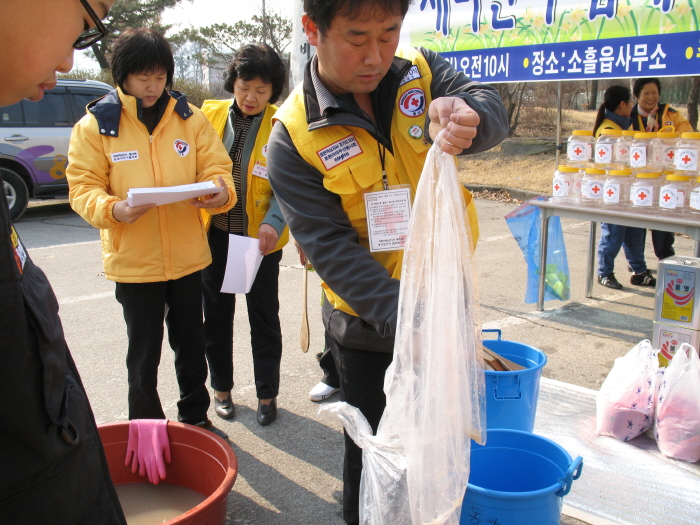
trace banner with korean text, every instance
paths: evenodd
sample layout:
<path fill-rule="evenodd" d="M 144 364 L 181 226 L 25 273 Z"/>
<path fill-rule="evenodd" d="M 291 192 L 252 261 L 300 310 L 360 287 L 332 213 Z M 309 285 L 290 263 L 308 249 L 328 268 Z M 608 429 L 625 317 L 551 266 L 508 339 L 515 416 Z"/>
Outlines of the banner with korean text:
<path fill-rule="evenodd" d="M 700 75 L 700 28 L 695 0 L 429 0 L 414 0 L 403 26 L 404 42 L 434 50 L 452 62 L 454 67 L 480 82 L 505 82 L 696 75 Z"/>

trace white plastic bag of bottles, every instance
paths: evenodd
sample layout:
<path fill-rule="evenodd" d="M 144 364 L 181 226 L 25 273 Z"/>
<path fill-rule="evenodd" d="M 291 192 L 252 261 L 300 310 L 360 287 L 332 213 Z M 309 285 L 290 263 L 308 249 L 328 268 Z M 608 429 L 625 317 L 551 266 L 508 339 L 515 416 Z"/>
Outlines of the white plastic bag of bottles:
<path fill-rule="evenodd" d="M 596 400 L 597 414 L 597 434 L 610 436 L 623 441 L 633 439 L 651 428 L 654 416 L 655 380 L 658 368 L 657 354 L 649 340 L 643 340 L 624 356 L 616 359 L 613 367 L 601 387 Z"/>
<path fill-rule="evenodd" d="M 693 463 L 700 460 L 700 358 L 695 348 L 685 342 L 675 353 L 666 370 L 659 392 L 654 423 L 654 433 L 659 449 L 664 455 Z"/>
<path fill-rule="evenodd" d="M 481 350 L 479 308 L 471 233 L 462 188 L 459 182 L 454 158 L 433 145 L 429 151 L 416 194 L 403 263 L 394 358 L 386 373 L 384 387 L 388 402 L 375 437 L 359 410 L 344 403 L 328 404 L 318 412 L 329 420 L 343 423 L 347 432 L 363 451 L 363 468 L 360 492 L 360 524 L 365 525 L 458 525 L 469 474 L 471 438 L 484 444 L 486 435 L 485 406 L 485 389 Z"/>

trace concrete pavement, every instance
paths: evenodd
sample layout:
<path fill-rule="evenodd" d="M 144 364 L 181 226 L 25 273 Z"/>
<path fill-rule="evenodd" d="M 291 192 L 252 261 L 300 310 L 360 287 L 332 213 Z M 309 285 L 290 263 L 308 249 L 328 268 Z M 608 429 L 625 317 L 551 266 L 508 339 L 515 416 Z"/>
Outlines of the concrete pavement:
<path fill-rule="evenodd" d="M 229 501 L 227 525 L 342 525 L 339 502 L 342 489 L 342 429 L 320 422 L 316 415 L 318 406 L 307 399 L 308 391 L 321 377 L 314 354 L 323 348 L 323 331 L 320 319 L 320 289 L 317 274 L 309 274 L 309 315 L 312 349 L 305 355 L 299 349 L 301 310 L 302 270 L 293 247 L 285 249 L 280 272 L 280 313 L 284 343 L 278 421 L 267 427 L 260 427 L 255 420 L 256 402 L 245 300 L 239 295 L 235 324 L 235 384 L 233 395 L 238 415 L 231 421 L 220 420 L 210 408 L 210 417 L 218 429 L 227 435 L 238 457 L 240 472 Z M 501 328 L 504 339 L 527 343 L 542 349 L 550 359 L 543 373 L 547 377 L 597 390 L 614 362 L 641 339 L 652 337 L 653 289 L 630 286 L 623 254 L 617 260 L 616 275 L 626 288 L 617 292 L 595 284 L 593 299 L 584 299 L 588 223 L 562 220 L 571 273 L 572 301 L 545 303 L 546 312 L 535 312 L 535 305 L 524 305 L 527 266 L 502 217 L 516 205 L 479 199 L 481 238 L 476 254 L 484 328 Z M 98 423 L 127 419 L 126 332 L 120 306 L 114 298 L 114 285 L 103 277 L 98 233 L 62 205 L 29 211 L 16 225 L 35 262 L 47 273 L 59 300 L 66 337 L 84 381 Z M 166 415 L 175 420 L 177 392 L 172 355 L 165 337 L 159 379 L 159 390 Z M 689 238 L 676 237 L 676 249 L 678 254 L 693 255 L 693 243 Z M 647 261 L 653 272 L 656 266 L 650 239 L 647 245 Z M 566 517 L 562 523 L 581 523 Z"/>

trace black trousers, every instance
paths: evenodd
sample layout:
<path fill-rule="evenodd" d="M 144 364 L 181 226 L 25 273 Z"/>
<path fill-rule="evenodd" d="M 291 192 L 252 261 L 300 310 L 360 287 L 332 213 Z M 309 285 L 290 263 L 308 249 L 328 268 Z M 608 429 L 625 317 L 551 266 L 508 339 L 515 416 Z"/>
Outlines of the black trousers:
<path fill-rule="evenodd" d="M 340 381 L 336 365 L 330 347 L 328 340 L 330 337 L 326 331 L 325 335 L 326 339 L 325 347 L 319 358 L 319 365 L 324 374 L 322 378 L 321 382 L 334 388 L 340 388 Z"/>
<path fill-rule="evenodd" d="M 157 376 L 164 330 L 163 321 L 167 324 L 169 343 L 175 354 L 175 369 L 179 387 L 178 420 L 187 423 L 197 423 L 206 420 L 210 399 L 206 387 L 207 369 L 205 356 L 202 323 L 202 289 L 201 272 L 197 271 L 180 279 L 149 283 L 116 283 L 116 298 L 122 305 L 129 338 L 127 360 L 129 391 L 129 419 L 165 419 L 157 389 Z"/>
<path fill-rule="evenodd" d="M 246 299 L 250 329 L 256 391 L 258 399 L 270 399 L 278 396 L 280 379 L 280 365 L 282 353 L 282 339 L 279 315 L 278 283 L 279 279 L 279 266 L 282 256 L 282 249 L 264 257 L 249 293 L 246 294 Z M 220 293 L 224 276 L 228 251 L 228 233 L 215 227 L 210 227 L 209 240 L 213 263 L 202 272 L 204 308 L 204 333 L 206 354 L 211 375 L 211 386 L 215 391 L 226 392 L 231 391 L 234 385 L 233 372 L 233 324 L 235 309 L 235 294 Z"/>
<path fill-rule="evenodd" d="M 659 231 L 655 230 L 651 230 L 652 243 L 656 257 L 660 260 L 676 255 L 673 247 L 675 239 L 675 234 L 672 232 Z"/>
<path fill-rule="evenodd" d="M 376 352 L 343 347 L 326 332 L 326 341 L 335 360 L 340 381 L 340 399 L 358 408 L 366 418 L 375 433 L 377 429 L 386 405 L 386 399 L 383 389 L 385 373 L 393 358 L 393 354 L 389 352 Z M 348 525 L 359 525 L 359 492 L 362 469 L 362 451 L 345 432 L 345 452 L 343 474 L 344 487 L 343 498 L 343 517 Z"/>

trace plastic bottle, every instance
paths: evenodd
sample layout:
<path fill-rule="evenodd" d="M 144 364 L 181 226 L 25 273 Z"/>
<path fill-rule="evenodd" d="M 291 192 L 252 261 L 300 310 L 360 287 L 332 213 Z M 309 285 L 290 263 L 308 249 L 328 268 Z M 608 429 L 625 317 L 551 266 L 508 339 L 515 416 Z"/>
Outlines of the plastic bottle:
<path fill-rule="evenodd" d="M 616 140 L 613 153 L 614 161 L 618 167 L 629 168 L 629 151 L 637 131 L 631 130 L 623 130 L 620 137 Z"/>
<path fill-rule="evenodd" d="M 693 218 L 697 218 L 700 213 L 700 176 L 696 179 L 691 181 L 690 185 L 691 189 L 688 208 L 688 214 Z"/>
<path fill-rule="evenodd" d="M 656 138 L 656 133 L 637 132 L 634 136 L 634 140 L 630 148 L 630 154 L 629 158 L 630 166 L 633 172 L 638 171 L 648 171 L 655 168 L 653 160 L 653 156 L 650 148 L 652 139 Z"/>
<path fill-rule="evenodd" d="M 621 169 L 619 170 L 609 170 L 607 179 L 604 186 L 603 201 L 605 207 L 628 207 L 630 203 L 630 187 L 632 182 L 630 169 Z"/>
<path fill-rule="evenodd" d="M 599 206 L 603 204 L 603 195 L 606 178 L 606 174 L 605 170 L 597 168 L 586 168 L 582 183 L 582 203 L 587 206 Z"/>
<path fill-rule="evenodd" d="M 662 131 L 656 133 L 656 138 L 652 139 L 651 146 L 655 166 L 662 170 L 674 170 L 674 158 L 678 140 L 682 134 L 675 132 L 660 132 Z"/>
<path fill-rule="evenodd" d="M 700 149 L 700 133 L 694 132 L 681 133 L 681 138 L 678 140 L 675 155 L 675 169 L 684 173 L 681 174 L 691 176 L 696 176 L 700 174 L 699 169 L 700 166 L 698 161 Z"/>
<path fill-rule="evenodd" d="M 584 168 L 588 167 L 592 158 L 592 150 L 595 140 L 591 131 L 583 130 L 574 130 L 568 140 L 567 147 L 567 153 L 568 165 L 572 166 L 576 166 Z"/>
<path fill-rule="evenodd" d="M 658 192 L 658 180 L 661 173 L 655 172 L 638 172 L 632 182 L 630 190 L 630 201 L 633 208 L 643 208 L 649 210 L 657 208 L 657 202 L 655 196 Z"/>
<path fill-rule="evenodd" d="M 594 160 L 596 167 L 604 168 L 614 166 L 614 147 L 618 139 L 622 136 L 622 130 L 603 129 L 596 142 L 594 149 Z"/>
<path fill-rule="evenodd" d="M 666 212 L 685 213 L 687 209 L 690 189 L 690 177 L 673 174 L 668 174 L 660 186 L 658 203 L 661 210 Z"/>
<path fill-rule="evenodd" d="M 576 201 L 574 194 L 574 177 L 579 172 L 579 168 L 562 165 L 561 164 L 554 173 L 552 187 L 552 201 L 560 203 L 572 203 Z"/>

